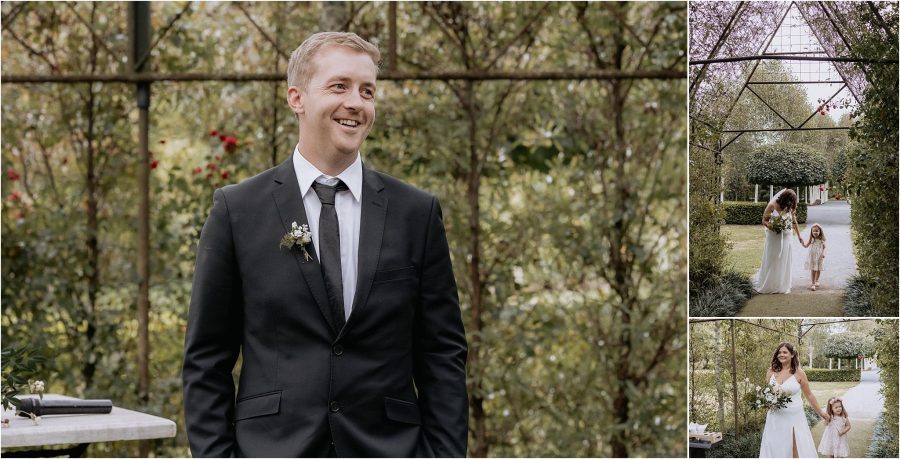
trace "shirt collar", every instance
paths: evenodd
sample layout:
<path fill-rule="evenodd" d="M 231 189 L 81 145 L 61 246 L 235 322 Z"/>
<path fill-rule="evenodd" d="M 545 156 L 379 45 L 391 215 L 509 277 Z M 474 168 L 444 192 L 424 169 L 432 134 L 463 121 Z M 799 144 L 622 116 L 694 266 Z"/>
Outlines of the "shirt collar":
<path fill-rule="evenodd" d="M 321 177 L 326 178 L 330 177 L 319 170 L 300 153 L 296 145 L 292 159 L 301 192 L 301 196 L 305 196 L 315 180 Z M 358 153 L 355 161 L 336 177 L 346 184 L 357 203 L 361 201 L 362 185 L 362 172 L 361 155 Z"/>

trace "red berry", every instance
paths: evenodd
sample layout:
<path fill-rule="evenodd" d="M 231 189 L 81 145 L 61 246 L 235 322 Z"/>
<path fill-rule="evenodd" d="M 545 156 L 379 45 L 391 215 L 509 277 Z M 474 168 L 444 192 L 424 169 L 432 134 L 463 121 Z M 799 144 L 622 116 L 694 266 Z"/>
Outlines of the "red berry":
<path fill-rule="evenodd" d="M 200 167 L 195 167 L 193 170 L 193 174 L 198 174 L 202 172 L 202 168 Z"/>
<path fill-rule="evenodd" d="M 9 201 L 20 201 L 21 199 L 21 193 L 18 191 L 12 191 L 8 197 Z"/>
<path fill-rule="evenodd" d="M 211 129 L 209 134 L 210 136 L 214 136 L 218 135 L 218 133 L 217 129 L 213 128 L 214 129 Z"/>
<path fill-rule="evenodd" d="M 159 164 L 159 160 L 153 159 L 150 164 L 150 169 L 155 169 L 157 168 Z"/>
<path fill-rule="evenodd" d="M 214 158 L 216 161 L 220 161 L 221 159 L 222 158 L 218 155 L 215 155 Z"/>
<path fill-rule="evenodd" d="M 224 140 L 228 137 L 224 134 L 220 134 L 219 137 L 220 141 L 226 141 Z"/>
<path fill-rule="evenodd" d="M 8 179 L 12 181 L 16 181 L 20 179 L 20 175 L 14 170 L 12 169 L 8 169 L 6 174 L 7 174 Z"/>
<path fill-rule="evenodd" d="M 229 173 L 227 170 L 223 170 L 221 173 L 221 178 L 224 179 L 228 179 L 229 175 Z"/>

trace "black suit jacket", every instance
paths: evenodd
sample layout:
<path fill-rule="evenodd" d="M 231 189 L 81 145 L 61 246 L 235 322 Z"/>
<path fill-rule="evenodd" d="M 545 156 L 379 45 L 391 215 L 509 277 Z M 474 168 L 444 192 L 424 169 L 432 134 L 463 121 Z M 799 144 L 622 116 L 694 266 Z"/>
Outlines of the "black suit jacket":
<path fill-rule="evenodd" d="M 183 375 L 186 429 L 194 456 L 263 456 L 272 457 L 327 456 L 332 443 L 337 456 L 462 456 L 466 455 L 468 410 L 465 371 L 467 349 L 440 205 L 434 196 L 364 167 L 359 247 L 358 281 L 351 314 L 343 330 L 337 330 L 330 314 L 322 272 L 312 245 L 307 249 L 313 260 L 306 261 L 300 249 L 279 249 L 279 242 L 295 220 L 300 225 L 308 222 L 291 158 L 284 163 L 241 183 L 215 190 L 213 207 L 200 236 L 186 336 Z M 243 358 L 236 396 L 231 373 L 240 354 Z"/>

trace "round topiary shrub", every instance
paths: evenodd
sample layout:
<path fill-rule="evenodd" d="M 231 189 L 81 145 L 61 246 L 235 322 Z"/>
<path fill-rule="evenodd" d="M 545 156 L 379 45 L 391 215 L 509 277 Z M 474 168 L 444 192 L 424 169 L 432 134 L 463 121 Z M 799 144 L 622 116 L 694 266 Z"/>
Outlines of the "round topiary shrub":
<path fill-rule="evenodd" d="M 874 338 L 870 335 L 854 332 L 845 332 L 833 335 L 828 338 L 825 343 L 824 350 L 825 356 L 831 358 L 856 358 L 859 356 L 871 356 L 874 352 Z"/>
<path fill-rule="evenodd" d="M 800 186 L 809 186 L 824 183 L 828 180 L 828 172 L 824 156 L 818 152 L 804 145 L 787 143 L 779 143 L 758 147 L 746 163 L 748 182 L 763 185 Z"/>

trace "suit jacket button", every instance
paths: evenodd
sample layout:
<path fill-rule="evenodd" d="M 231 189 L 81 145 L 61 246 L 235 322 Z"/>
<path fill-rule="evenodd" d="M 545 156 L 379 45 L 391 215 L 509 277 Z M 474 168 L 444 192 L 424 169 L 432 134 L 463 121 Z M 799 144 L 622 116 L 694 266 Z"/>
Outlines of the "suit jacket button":
<path fill-rule="evenodd" d="M 343 345 L 337 344 L 333 346 L 333 353 L 338 356 L 342 355 L 344 350 L 342 346 Z"/>
<path fill-rule="evenodd" d="M 329 403 L 329 408 L 332 413 L 336 413 L 340 411 L 341 408 L 338 402 L 334 401 L 333 401 Z"/>

